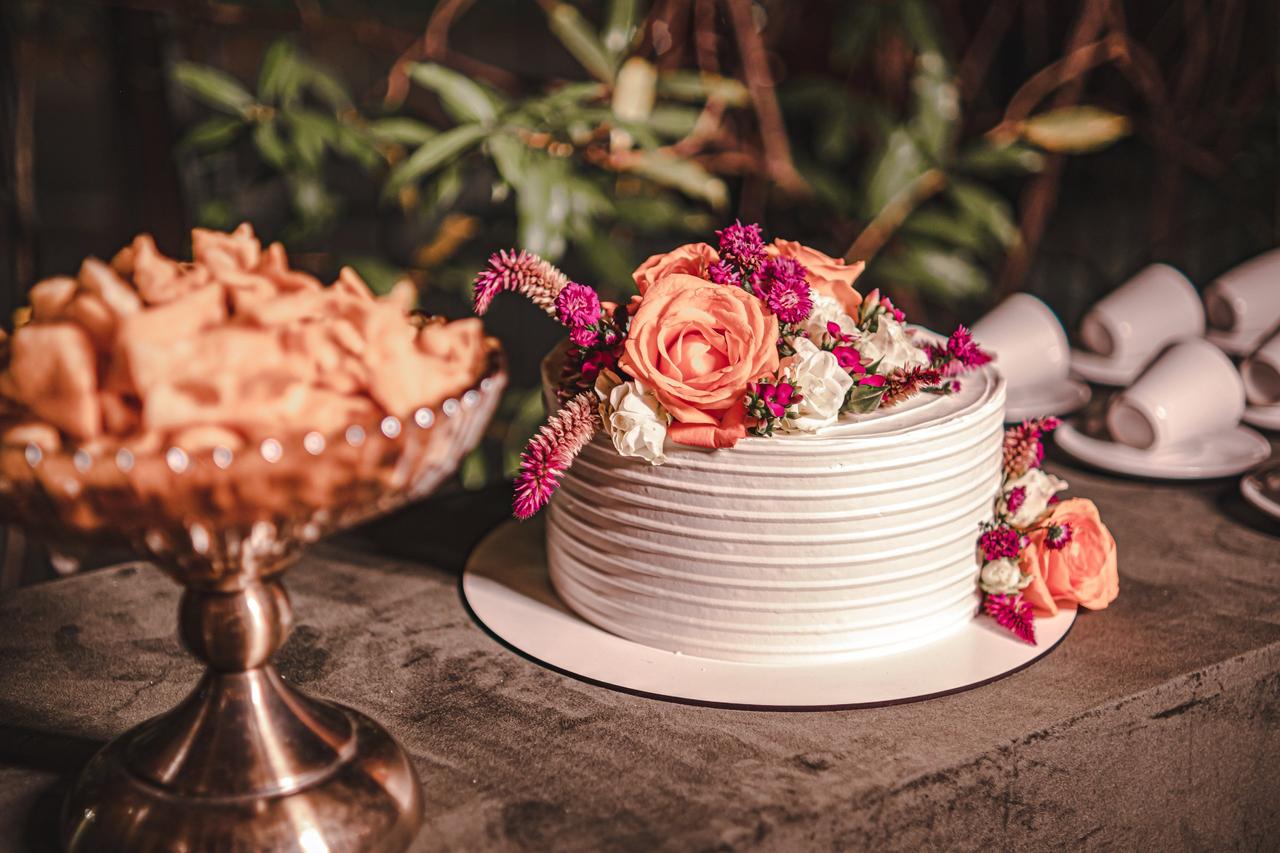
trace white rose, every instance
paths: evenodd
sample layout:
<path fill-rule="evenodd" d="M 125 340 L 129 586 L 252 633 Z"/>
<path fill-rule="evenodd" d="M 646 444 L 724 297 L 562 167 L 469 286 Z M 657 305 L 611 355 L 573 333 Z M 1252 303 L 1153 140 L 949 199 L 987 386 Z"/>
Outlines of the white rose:
<path fill-rule="evenodd" d="M 1068 484 L 1063 480 L 1038 468 L 1032 468 L 1016 479 L 1006 483 L 997 505 L 997 513 L 1006 517 L 1009 523 L 1015 527 L 1024 528 L 1031 526 L 1043 515 L 1048 508 L 1050 499 L 1054 494 L 1067 488 Z M 1020 487 L 1023 491 L 1023 498 L 1012 513 L 1009 508 L 1010 495 Z"/>
<path fill-rule="evenodd" d="M 877 372 L 886 374 L 897 368 L 908 368 L 916 366 L 925 366 L 929 363 L 927 355 L 913 343 L 904 326 L 889 316 L 883 315 L 879 318 L 876 331 L 872 333 L 863 333 L 855 346 L 868 366 L 880 360 Z"/>
<path fill-rule="evenodd" d="M 663 449 L 670 417 L 653 394 L 638 381 L 621 382 L 620 377 L 607 370 L 597 378 L 595 389 L 601 399 L 600 412 L 602 424 L 618 453 L 623 456 L 642 458 L 654 465 L 665 463 L 666 459 Z"/>
<path fill-rule="evenodd" d="M 1008 558 L 1004 558 L 987 563 L 982 569 L 980 576 L 980 586 L 983 591 L 989 594 L 1013 594 L 1020 591 L 1030 584 L 1032 577 L 1028 575 L 1023 575 L 1016 561 Z"/>
<path fill-rule="evenodd" d="M 840 303 L 833 298 L 811 290 L 813 307 L 808 317 L 800 327 L 813 342 L 820 342 L 830 337 L 827 326 L 834 321 L 844 334 L 853 335 L 857 333 L 856 321 L 842 310 Z"/>
<path fill-rule="evenodd" d="M 812 432 L 835 422 L 853 381 L 851 377 L 840 365 L 835 355 L 818 347 L 812 340 L 798 337 L 792 344 L 797 353 L 783 361 L 783 376 L 798 389 L 802 399 L 795 406 L 796 416 L 785 418 L 782 425 L 784 429 L 803 432 Z"/>

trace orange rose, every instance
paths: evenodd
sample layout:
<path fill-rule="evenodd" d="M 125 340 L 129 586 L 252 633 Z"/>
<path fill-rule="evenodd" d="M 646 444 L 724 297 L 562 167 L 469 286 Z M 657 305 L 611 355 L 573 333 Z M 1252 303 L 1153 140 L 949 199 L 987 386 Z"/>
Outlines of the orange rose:
<path fill-rule="evenodd" d="M 776 239 L 765 249 L 769 255 L 791 258 L 805 267 L 808 272 L 807 282 L 816 292 L 835 299 L 849 316 L 856 317 L 862 297 L 852 286 L 866 265 L 862 260 L 851 265 L 794 241 Z"/>
<path fill-rule="evenodd" d="M 745 434 L 745 406 L 743 400 L 748 383 L 775 372 L 778 368 L 777 339 L 779 334 L 777 317 L 765 310 L 760 300 L 740 288 L 718 285 L 692 275 L 672 273 L 650 284 L 632 321 L 620 360 L 621 368 L 650 388 L 674 419 L 667 433 L 678 443 L 703 447 L 731 447 Z"/>
<path fill-rule="evenodd" d="M 1114 539 L 1100 519 L 1097 508 L 1090 500 L 1075 498 L 1056 504 L 1040 528 L 1029 534 L 1030 542 L 1021 555 L 1019 568 L 1034 579 L 1022 593 L 1039 613 L 1057 614 L 1057 601 L 1073 602 L 1089 609 L 1105 609 L 1118 595 L 1117 551 Z M 1050 525 L 1070 526 L 1070 540 L 1058 551 L 1045 544 Z"/>
<path fill-rule="evenodd" d="M 705 278 L 708 266 L 719 259 L 717 251 L 707 243 L 693 243 L 683 245 L 667 253 L 655 254 L 643 262 L 632 274 L 641 295 L 645 294 L 648 289 L 668 275 L 677 274 L 686 274 Z"/>

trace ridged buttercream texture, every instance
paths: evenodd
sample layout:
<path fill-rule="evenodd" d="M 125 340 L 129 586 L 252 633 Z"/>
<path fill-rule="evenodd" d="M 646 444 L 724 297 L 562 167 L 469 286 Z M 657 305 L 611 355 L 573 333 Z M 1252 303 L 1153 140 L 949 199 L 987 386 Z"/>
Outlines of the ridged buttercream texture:
<path fill-rule="evenodd" d="M 743 439 L 732 450 L 706 451 L 667 444 L 665 466 L 619 456 L 606 436 L 598 435 L 575 462 L 549 509 L 547 550 L 552 584 L 567 605 L 587 620 L 612 633 L 662 649 L 713 658 L 768 663 L 879 655 L 940 639 L 975 615 L 978 607 L 976 545 L 980 523 L 989 519 L 1000 482 L 1004 383 L 992 370 L 965 375 L 960 392 L 950 396 L 920 395 L 899 406 L 866 416 L 853 416 L 815 434 Z"/>

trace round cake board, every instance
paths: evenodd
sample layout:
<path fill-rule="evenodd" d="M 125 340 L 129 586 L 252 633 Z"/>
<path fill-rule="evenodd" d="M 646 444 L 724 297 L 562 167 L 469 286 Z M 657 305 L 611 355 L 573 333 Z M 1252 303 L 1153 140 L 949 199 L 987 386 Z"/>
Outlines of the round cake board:
<path fill-rule="evenodd" d="M 595 684 L 645 696 L 697 704 L 762 709 L 827 709 L 882 706 L 929 698 L 973 688 L 1014 673 L 1049 653 L 1063 640 L 1076 618 L 1075 608 L 1064 608 L 1054 617 L 1036 619 L 1037 646 L 1028 645 L 987 617 L 975 618 L 925 646 L 878 657 L 803 664 L 758 664 L 716 660 L 661 650 L 619 637 L 589 623 L 563 605 L 550 584 L 545 556 L 543 521 L 538 519 L 524 523 L 507 522 L 488 535 L 473 552 L 461 580 L 462 595 L 474 618 L 491 634 L 516 651 L 555 670 Z"/>

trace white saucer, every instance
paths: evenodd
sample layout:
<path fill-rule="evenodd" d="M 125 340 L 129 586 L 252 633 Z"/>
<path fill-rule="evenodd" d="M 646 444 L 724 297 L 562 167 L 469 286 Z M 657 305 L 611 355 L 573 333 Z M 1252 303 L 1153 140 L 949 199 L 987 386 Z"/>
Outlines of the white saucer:
<path fill-rule="evenodd" d="M 796 709 L 877 706 L 927 698 L 976 687 L 1020 670 L 1052 650 L 1065 636 L 1076 618 L 1075 608 L 1065 608 L 1053 617 L 1036 619 L 1037 646 L 1030 646 L 982 615 L 923 647 L 877 658 L 789 666 L 722 661 L 659 650 L 604 632 L 565 608 L 548 582 L 542 521 L 507 522 L 484 539 L 470 557 L 461 583 L 463 598 L 477 621 L 508 646 L 554 669 L 599 685 L 652 697 L 723 706 Z"/>
<path fill-rule="evenodd" d="M 1265 406 L 1250 406 L 1246 408 L 1242 420 L 1246 423 L 1259 428 L 1274 431 L 1280 431 L 1280 404 Z"/>
<path fill-rule="evenodd" d="M 1260 327 L 1228 331 L 1210 328 L 1206 333 L 1205 338 L 1231 356 L 1245 357 L 1255 351 L 1265 340 L 1274 327 Z"/>
<path fill-rule="evenodd" d="M 1154 356 L 1143 356 L 1120 358 L 1100 355 L 1089 351 L 1072 348 L 1071 353 L 1071 373 L 1087 381 L 1104 386 L 1127 387 L 1136 379 Z"/>
<path fill-rule="evenodd" d="M 1025 388 L 1010 388 L 1006 395 L 1005 422 L 1020 422 L 1029 418 L 1067 415 L 1085 406 L 1091 398 L 1091 391 L 1085 383 L 1065 378 L 1053 383 L 1047 383 Z"/>
<path fill-rule="evenodd" d="M 1250 503 L 1273 518 L 1280 519 L 1280 489 L 1267 489 L 1264 484 L 1264 477 L 1270 476 L 1280 482 L 1280 473 L 1274 470 L 1268 471 L 1255 471 L 1241 479 L 1240 488 L 1243 497 Z"/>
<path fill-rule="evenodd" d="M 1254 467 L 1269 458 L 1271 451 L 1270 443 L 1254 430 L 1241 426 L 1216 434 L 1195 439 L 1169 448 L 1146 451 L 1089 436 L 1077 429 L 1075 423 L 1065 423 L 1054 432 L 1056 445 L 1078 459 L 1096 467 L 1117 473 L 1160 479 L 1181 480 L 1200 480 L 1235 475 Z"/>

